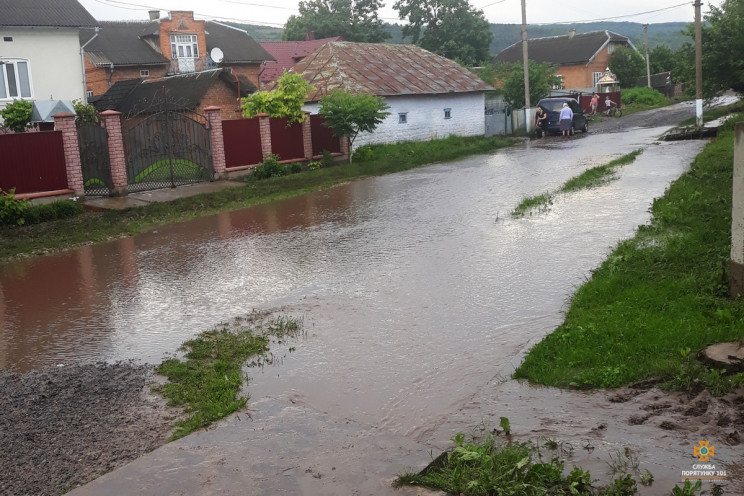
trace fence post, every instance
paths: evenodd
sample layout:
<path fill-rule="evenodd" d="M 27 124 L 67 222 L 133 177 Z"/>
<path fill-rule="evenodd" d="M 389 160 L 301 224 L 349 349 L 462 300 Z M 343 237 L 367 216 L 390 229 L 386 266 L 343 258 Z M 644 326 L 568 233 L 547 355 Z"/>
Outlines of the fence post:
<path fill-rule="evenodd" d="M 212 153 L 212 160 L 215 179 L 220 179 L 225 176 L 226 170 L 226 164 L 222 121 L 219 107 L 214 106 L 210 106 L 204 109 L 210 133 Z"/>
<path fill-rule="evenodd" d="M 311 121 L 310 112 L 304 111 L 305 117 L 302 123 L 303 144 L 304 152 L 304 158 L 309 161 L 313 158 L 312 140 Z"/>
<path fill-rule="evenodd" d="M 260 113 L 255 115 L 259 120 L 259 124 L 261 143 L 263 160 L 267 160 L 272 153 L 271 135 L 270 126 L 270 118 L 268 114 L 264 113 Z"/>
<path fill-rule="evenodd" d="M 740 295 L 744 295 L 744 121 L 736 124 L 735 130 L 734 149 L 732 205 L 732 236 L 730 270 L 730 296 L 735 298 Z"/>
<path fill-rule="evenodd" d="M 77 129 L 75 123 L 76 114 L 63 112 L 53 116 L 55 124 L 55 129 L 62 132 L 64 156 L 68 188 L 74 192 L 75 196 L 84 196 L 84 183 L 79 148 Z"/>
<path fill-rule="evenodd" d="M 128 185 L 126 169 L 126 162 L 121 125 L 121 113 L 113 110 L 108 110 L 100 113 L 100 118 L 107 133 L 107 141 L 110 164 L 110 169 L 112 185 L 111 196 L 125 196 L 128 192 Z"/>

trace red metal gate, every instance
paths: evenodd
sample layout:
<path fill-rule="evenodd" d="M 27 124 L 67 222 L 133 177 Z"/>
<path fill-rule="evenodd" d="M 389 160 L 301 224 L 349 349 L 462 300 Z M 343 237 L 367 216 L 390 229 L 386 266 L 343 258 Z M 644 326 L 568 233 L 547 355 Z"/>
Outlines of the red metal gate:
<path fill-rule="evenodd" d="M 258 164 L 263 161 L 263 155 L 261 143 L 259 119 L 254 118 L 250 119 L 225 120 L 222 122 L 223 130 L 223 137 L 226 166 L 227 168 Z"/>
<path fill-rule="evenodd" d="M 68 189 L 63 142 L 61 130 L 44 132 L 23 133 L 0 135 L 0 189 L 7 191 L 14 188 L 16 194 L 51 191 Z"/>

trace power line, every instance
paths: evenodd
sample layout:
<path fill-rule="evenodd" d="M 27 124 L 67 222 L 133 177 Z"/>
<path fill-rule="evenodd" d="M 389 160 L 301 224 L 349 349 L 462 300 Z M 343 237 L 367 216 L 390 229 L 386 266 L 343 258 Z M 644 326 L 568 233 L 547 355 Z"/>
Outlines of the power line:
<path fill-rule="evenodd" d="M 602 18 L 590 19 L 567 21 L 559 21 L 548 23 L 538 23 L 541 24 L 568 24 L 588 22 L 592 22 L 607 21 L 626 18 L 639 16 L 647 14 L 655 13 L 673 9 L 689 5 L 689 1 L 684 3 L 664 8 L 647 11 L 631 14 Z"/>

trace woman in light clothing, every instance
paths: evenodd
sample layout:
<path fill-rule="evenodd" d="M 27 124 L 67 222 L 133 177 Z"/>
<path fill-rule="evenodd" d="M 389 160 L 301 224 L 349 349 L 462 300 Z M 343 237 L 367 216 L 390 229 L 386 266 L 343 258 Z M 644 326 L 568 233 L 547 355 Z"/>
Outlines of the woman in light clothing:
<path fill-rule="evenodd" d="M 569 137 L 572 125 L 573 113 L 567 103 L 563 103 L 563 105 L 560 114 L 560 119 L 559 123 L 562 134 L 565 137 Z"/>

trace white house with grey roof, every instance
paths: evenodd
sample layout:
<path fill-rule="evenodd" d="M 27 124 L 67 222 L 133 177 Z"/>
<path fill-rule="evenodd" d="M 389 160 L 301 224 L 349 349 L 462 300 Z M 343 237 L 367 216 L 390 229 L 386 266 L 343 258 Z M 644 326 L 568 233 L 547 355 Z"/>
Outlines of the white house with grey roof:
<path fill-rule="evenodd" d="M 304 109 L 312 113 L 318 113 L 320 99 L 329 92 L 335 90 L 370 94 L 384 98 L 391 113 L 373 133 L 360 133 L 354 143 L 355 147 L 367 144 L 394 143 L 400 141 L 423 141 L 451 136 L 482 136 L 485 131 L 484 108 L 486 91 L 492 89 L 477 76 L 455 62 L 413 45 L 335 41 L 326 43 L 295 65 L 291 71 L 302 75 L 316 90 L 307 97 Z"/>
<path fill-rule="evenodd" d="M 94 33 L 98 23 L 76 0 L 0 0 L 0 110 L 17 98 L 34 102 L 84 99 L 84 73 L 78 32 L 85 30 Z"/>

